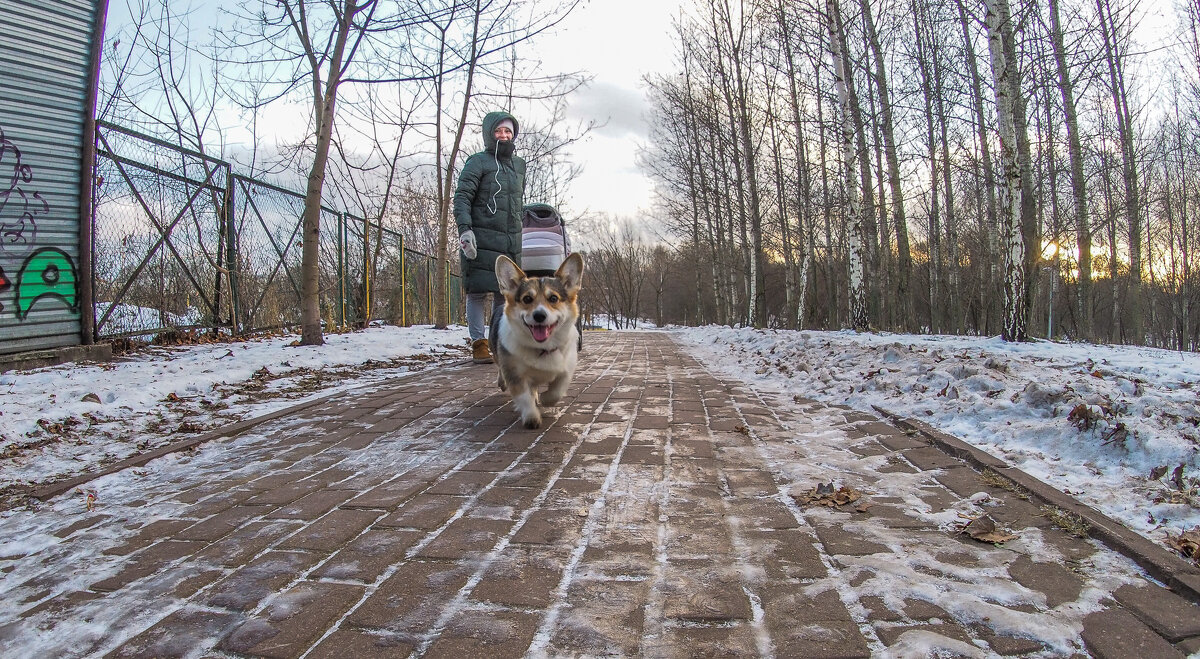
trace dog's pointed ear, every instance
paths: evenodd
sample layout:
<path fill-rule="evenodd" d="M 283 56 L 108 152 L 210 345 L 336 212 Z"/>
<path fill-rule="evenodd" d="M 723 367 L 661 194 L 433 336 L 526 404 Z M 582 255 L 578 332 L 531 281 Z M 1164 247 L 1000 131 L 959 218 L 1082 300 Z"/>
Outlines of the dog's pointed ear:
<path fill-rule="evenodd" d="M 501 293 L 509 297 L 514 297 L 521 282 L 526 278 L 524 273 L 508 256 L 500 255 L 495 262 L 495 272 Z"/>
<path fill-rule="evenodd" d="M 584 266 L 582 255 L 576 251 L 570 255 L 559 267 L 555 273 L 555 277 L 563 282 L 569 294 L 575 295 L 580 289 L 582 282 L 582 277 Z"/>

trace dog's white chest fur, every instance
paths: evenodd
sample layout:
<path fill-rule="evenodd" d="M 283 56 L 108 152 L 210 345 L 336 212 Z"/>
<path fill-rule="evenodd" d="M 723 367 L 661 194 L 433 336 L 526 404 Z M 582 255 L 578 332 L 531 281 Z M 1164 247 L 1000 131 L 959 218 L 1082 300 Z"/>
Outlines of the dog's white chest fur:
<path fill-rule="evenodd" d="M 524 327 L 514 326 L 507 317 L 502 317 L 499 322 L 498 332 L 500 344 L 514 357 L 505 364 L 511 366 L 512 370 L 520 373 L 523 379 L 527 379 L 539 386 L 546 385 L 565 374 L 570 378 L 576 368 L 578 356 L 578 331 L 574 325 L 557 328 L 546 342 L 536 343 Z"/>

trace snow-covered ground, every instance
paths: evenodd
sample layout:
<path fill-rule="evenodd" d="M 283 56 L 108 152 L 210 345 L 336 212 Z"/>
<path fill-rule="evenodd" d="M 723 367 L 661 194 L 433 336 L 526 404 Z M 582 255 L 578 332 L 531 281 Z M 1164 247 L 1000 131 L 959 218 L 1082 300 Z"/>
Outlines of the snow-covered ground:
<path fill-rule="evenodd" d="M 1200 526 L 1200 390 L 1200 355 L 1144 348 L 1037 342 L 1013 345 L 991 338 L 806 331 L 798 332 L 704 327 L 669 330 L 716 372 L 748 382 L 755 388 L 836 403 L 871 412 L 878 408 L 921 420 L 986 450 L 1095 507 L 1155 541 Z M 466 329 L 374 327 L 364 331 L 327 335 L 324 347 L 297 347 L 295 335 L 233 343 L 146 349 L 104 365 L 70 365 L 0 375 L 0 510 L 19 502 L 19 487 L 59 480 L 232 421 L 258 415 L 314 397 L 466 357 Z"/>
<path fill-rule="evenodd" d="M 466 328 L 458 325 L 442 331 L 424 327 L 377 326 L 364 331 L 326 335 L 324 346 L 298 347 L 296 334 L 235 342 L 173 347 L 149 346 L 104 364 L 66 364 L 37 370 L 0 372 L 0 510 L 20 502 L 24 487 L 48 483 L 87 472 L 142 451 L 173 442 L 219 426 L 266 413 L 339 390 L 419 370 L 434 364 L 467 357 Z"/>
<path fill-rule="evenodd" d="M 1200 355 L 1148 348 L 1039 341 L 1012 345 L 995 338 L 810 331 L 784 331 L 705 327 L 674 329 L 674 333 L 713 371 L 744 380 L 762 391 L 779 391 L 875 413 L 876 408 L 923 421 L 985 450 L 1094 507 L 1158 543 L 1200 524 Z"/>

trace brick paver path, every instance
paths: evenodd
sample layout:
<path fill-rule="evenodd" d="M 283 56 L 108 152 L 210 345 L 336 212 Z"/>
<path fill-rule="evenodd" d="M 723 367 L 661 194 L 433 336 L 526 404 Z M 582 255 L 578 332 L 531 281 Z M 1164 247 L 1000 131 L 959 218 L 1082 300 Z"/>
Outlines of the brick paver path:
<path fill-rule="evenodd" d="M 86 514 L 77 498 L 63 497 L 38 513 L 15 512 L 0 522 L 28 526 L 30 542 L 0 555 L 0 644 L 35 656 L 496 657 L 519 656 L 754 656 L 807 657 L 926 656 L 1177 656 L 1200 648 L 1198 607 L 1146 579 L 1125 557 L 1058 529 L 1041 510 L 955 460 L 873 417 L 786 396 L 769 397 L 712 375 L 662 333 L 590 333 L 579 373 L 565 404 L 537 431 L 524 430 L 495 385 L 492 365 L 445 368 L 332 398 L 291 418 L 96 482 L 100 506 Z M 1019 537 L 1001 546 L 976 542 L 956 529 L 985 511 Z M 818 482 L 858 489 L 865 497 L 840 509 L 799 503 Z"/>

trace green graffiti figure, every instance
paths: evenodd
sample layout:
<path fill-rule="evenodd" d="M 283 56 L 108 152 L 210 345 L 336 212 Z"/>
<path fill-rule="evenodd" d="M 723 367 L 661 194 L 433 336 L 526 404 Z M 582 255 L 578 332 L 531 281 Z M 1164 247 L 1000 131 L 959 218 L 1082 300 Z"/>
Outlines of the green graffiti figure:
<path fill-rule="evenodd" d="M 26 260 L 16 279 L 15 290 L 16 313 L 18 320 L 24 320 L 28 315 L 33 305 L 42 297 L 51 297 L 61 299 L 73 313 L 79 313 L 78 280 L 74 263 L 66 253 L 56 247 L 45 247 L 34 252 Z"/>

